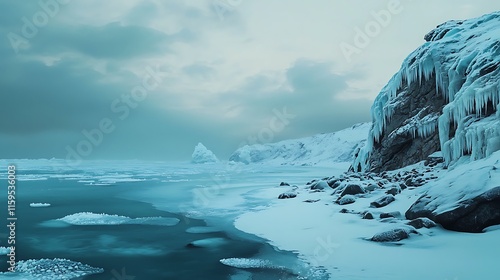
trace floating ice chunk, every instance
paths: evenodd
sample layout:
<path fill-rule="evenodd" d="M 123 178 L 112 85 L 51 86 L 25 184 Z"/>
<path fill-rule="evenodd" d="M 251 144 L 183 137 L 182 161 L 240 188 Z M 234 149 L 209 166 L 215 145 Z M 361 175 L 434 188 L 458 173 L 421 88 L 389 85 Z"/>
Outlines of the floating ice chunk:
<path fill-rule="evenodd" d="M 20 279 L 27 280 L 25 279 L 48 280 L 66 280 L 78 278 L 94 274 L 104 273 L 103 268 L 97 268 L 78 262 L 62 259 L 54 258 L 56 259 L 43 259 L 19 261 L 16 266 L 16 272 L 12 272 L 0 273 L 0 278 L 13 279 Z"/>
<path fill-rule="evenodd" d="M 9 253 L 10 253 L 11 249 L 10 251 L 10 248 L 6 247 L 0 247 L 0 255 L 5 255 Z"/>
<path fill-rule="evenodd" d="M 30 207 L 37 208 L 49 207 L 52 205 L 48 203 L 30 203 Z"/>
<path fill-rule="evenodd" d="M 209 248 L 214 248 L 219 247 L 228 243 L 228 242 L 226 239 L 222 238 L 206 238 L 208 239 L 203 239 L 194 241 L 188 244 L 188 246 L 192 247 Z"/>
<path fill-rule="evenodd" d="M 66 216 L 55 221 L 61 221 L 73 225 L 110 225 L 133 224 L 150 225 L 169 226 L 173 226 L 179 223 L 181 221 L 177 218 L 155 217 L 131 218 L 124 216 L 104 214 L 98 214 L 90 212 L 83 212 Z"/>
<path fill-rule="evenodd" d="M 269 260 L 258 259 L 248 258 L 224 258 L 226 259 L 221 259 L 220 262 L 225 265 L 237 268 L 245 269 L 254 268 L 275 268 Z"/>

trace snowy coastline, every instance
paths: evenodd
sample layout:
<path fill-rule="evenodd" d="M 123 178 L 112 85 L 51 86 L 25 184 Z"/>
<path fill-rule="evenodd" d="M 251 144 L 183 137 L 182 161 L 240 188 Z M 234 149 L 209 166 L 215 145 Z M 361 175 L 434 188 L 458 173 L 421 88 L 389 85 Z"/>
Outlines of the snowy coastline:
<path fill-rule="evenodd" d="M 262 207 L 241 215 L 235 220 L 235 226 L 242 231 L 254 234 L 267 240 L 279 249 L 297 252 L 311 265 L 325 268 L 332 278 L 351 279 L 490 279 L 496 256 L 495 251 L 490 249 L 500 237 L 500 231 L 492 229 L 479 234 L 461 233 L 448 231 L 440 227 L 419 230 L 419 234 L 412 234 L 410 238 L 396 242 L 380 243 L 368 241 L 375 234 L 400 227 L 407 221 L 397 218 L 365 220 L 359 215 L 368 209 L 376 218 L 382 213 L 404 212 L 426 191 L 440 192 L 432 186 L 444 182 L 461 179 L 455 175 L 460 172 L 472 179 L 461 184 L 456 183 L 456 188 L 470 189 L 469 182 L 485 176 L 492 165 L 500 163 L 499 151 L 490 158 L 476 162 L 474 166 L 467 165 L 457 166 L 456 171 L 436 170 L 437 178 L 422 186 L 405 190 L 396 197 L 396 201 L 381 209 L 373 209 L 369 207 L 371 201 L 382 195 L 382 191 L 375 191 L 358 197 L 356 203 L 348 205 L 335 204 L 330 190 L 318 192 L 312 191 L 302 182 L 296 198 L 279 200 L 276 195 L 279 191 L 272 189 L 259 193 L 262 199 L 275 195 L 269 207 Z M 486 190 L 500 180 L 500 172 L 495 172 L 489 182 L 480 190 Z M 425 165 L 421 163 L 404 169 L 424 169 Z M 445 189 L 441 188 L 440 199 L 444 200 L 448 197 Z M 339 170 L 324 175 L 339 176 L 343 173 Z M 288 191 L 290 186 L 281 186 L 281 192 Z M 467 166 L 469 172 L 463 170 Z"/>

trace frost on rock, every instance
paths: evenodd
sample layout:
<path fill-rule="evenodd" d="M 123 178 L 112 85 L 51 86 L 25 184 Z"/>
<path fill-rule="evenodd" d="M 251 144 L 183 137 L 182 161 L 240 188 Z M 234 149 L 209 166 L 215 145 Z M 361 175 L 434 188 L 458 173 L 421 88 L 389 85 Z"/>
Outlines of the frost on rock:
<path fill-rule="evenodd" d="M 66 259 L 60 259 L 57 258 L 53 259 L 43 259 L 19 261 L 16 266 L 16 273 L 9 272 L 0 274 L 7 276 L 7 279 L 26 279 L 49 280 L 65 280 L 78 278 L 93 274 L 97 274 L 105 272 L 102 268 L 97 268 L 78 262 L 71 261 Z"/>
<path fill-rule="evenodd" d="M 214 153 L 206 148 L 202 143 L 198 143 L 193 152 L 191 162 L 197 164 L 211 163 L 215 163 L 219 161 L 218 160 Z"/>
<path fill-rule="evenodd" d="M 383 139 L 383 131 L 394 114 L 394 98 L 411 85 L 435 79 L 436 92 L 446 99 L 446 104 L 439 116 L 432 116 L 427 119 L 409 120 L 408 127 L 415 137 L 420 137 L 438 130 L 441 149 L 445 160 L 448 164 L 465 155 L 471 155 L 472 160 L 487 157 L 500 148 L 500 85 L 500 11 L 477 18 L 463 21 L 450 21 L 439 26 L 424 37 L 428 41 L 405 59 L 400 70 L 381 91 L 374 102 L 372 109 L 373 124 L 366 147 L 355 160 L 354 165 L 360 165 L 362 170 L 370 170 L 369 158 L 373 148 Z"/>

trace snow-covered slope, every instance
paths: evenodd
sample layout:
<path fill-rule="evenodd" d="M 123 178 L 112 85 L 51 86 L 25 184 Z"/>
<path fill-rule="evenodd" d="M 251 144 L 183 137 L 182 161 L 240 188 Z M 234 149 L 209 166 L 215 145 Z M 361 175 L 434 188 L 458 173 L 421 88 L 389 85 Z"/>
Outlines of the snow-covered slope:
<path fill-rule="evenodd" d="M 218 162 L 218 160 L 214 153 L 206 148 L 202 143 L 198 143 L 193 152 L 191 162 L 196 164 L 213 163 Z"/>
<path fill-rule="evenodd" d="M 473 160 L 483 158 L 500 149 L 500 84 L 500 11 L 477 18 L 463 21 L 450 21 L 439 26 L 424 37 L 428 41 L 411 54 L 403 63 L 401 69 L 382 90 L 373 104 L 372 111 L 373 127 L 370 132 L 366 147 L 354 163 L 355 166 L 360 165 L 362 170 L 370 170 L 370 156 L 375 146 L 381 143 L 391 131 L 387 131 L 399 102 L 409 101 L 403 98 L 397 99 L 398 95 L 411 94 L 411 89 L 426 82 L 435 80 L 436 99 L 441 97 L 445 99 L 446 104 L 441 112 L 434 112 L 426 115 L 420 114 L 399 128 L 398 133 L 408 132 L 415 138 L 424 138 L 432 134 L 439 133 L 439 142 L 446 162 L 450 163 L 465 155 L 470 155 Z"/>
<path fill-rule="evenodd" d="M 229 161 L 239 162 L 247 164 L 254 163 L 261 163 L 277 165 L 326 165 L 338 162 L 345 162 L 352 161 L 355 152 L 365 143 L 371 123 L 362 123 L 349 128 L 333 133 L 320 134 L 310 137 L 281 141 L 276 143 L 247 145 L 235 151 L 230 157 Z"/>

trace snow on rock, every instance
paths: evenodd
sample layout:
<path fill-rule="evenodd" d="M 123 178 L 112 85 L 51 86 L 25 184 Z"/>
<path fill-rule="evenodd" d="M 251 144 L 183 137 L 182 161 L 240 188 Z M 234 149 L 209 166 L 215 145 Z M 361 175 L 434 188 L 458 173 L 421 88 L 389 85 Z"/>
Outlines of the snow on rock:
<path fill-rule="evenodd" d="M 197 164 L 214 163 L 218 162 L 218 160 L 214 153 L 206 148 L 202 143 L 198 143 L 193 152 L 191 162 Z"/>
<path fill-rule="evenodd" d="M 401 68 L 382 90 L 374 102 L 372 109 L 373 126 L 370 131 L 366 147 L 356 159 L 353 165 L 361 170 L 383 169 L 385 161 L 378 159 L 381 155 L 376 151 L 390 139 L 396 139 L 394 143 L 402 143 L 401 147 L 389 144 L 394 149 L 415 145 L 409 141 L 401 141 L 401 134 L 414 139 L 427 138 L 435 134 L 437 141 L 437 148 L 432 143 L 436 140 L 422 142 L 430 148 L 423 152 L 429 154 L 416 153 L 410 157 L 426 156 L 438 149 L 442 151 L 447 165 L 466 155 L 471 155 L 470 159 L 474 160 L 486 157 L 500 149 L 500 75 L 500 11 L 477 18 L 463 21 L 451 21 L 441 25 L 424 37 L 428 41 L 407 57 L 403 63 Z M 414 112 L 408 112 L 408 104 L 412 105 L 411 109 L 419 109 Z M 404 166 L 390 166 L 396 169 Z M 413 163 L 423 159 L 418 157 Z M 417 96 L 420 100 L 413 100 Z M 394 155 L 387 155 L 388 159 Z"/>
<path fill-rule="evenodd" d="M 466 164 L 459 162 L 450 171 L 443 174 L 440 178 L 433 182 L 427 184 L 428 191 L 423 194 L 410 208 L 406 213 L 406 218 L 411 219 L 422 217 L 427 217 L 440 224 L 446 228 L 459 231 L 474 232 L 481 232 L 483 229 L 492 225 L 500 224 L 500 151 L 497 151 L 487 158 Z"/>
<path fill-rule="evenodd" d="M 228 160 L 248 164 L 262 163 L 276 165 L 326 165 L 341 162 L 351 162 L 356 151 L 365 143 L 371 123 L 362 123 L 354 126 L 337 132 L 331 133 L 320 134 L 310 137 L 282 141 L 274 143 L 247 145 L 240 148 L 233 153 Z"/>
<path fill-rule="evenodd" d="M 154 217 L 131 218 L 124 216 L 104 214 L 98 214 L 90 212 L 82 212 L 66 216 L 57 220 L 68 224 L 75 225 L 110 225 L 133 224 L 151 225 L 166 226 L 173 226 L 177 224 L 180 220 L 176 218 Z"/>
<path fill-rule="evenodd" d="M 6 277 L 6 279 L 20 279 L 52 280 L 68 280 L 83 277 L 89 275 L 102 273 L 105 271 L 101 268 L 97 268 L 78 262 L 56 258 L 54 259 L 38 259 L 22 260 L 16 263 L 16 272 L 12 272 L 0 273 L 0 277 L 2 275 Z"/>

